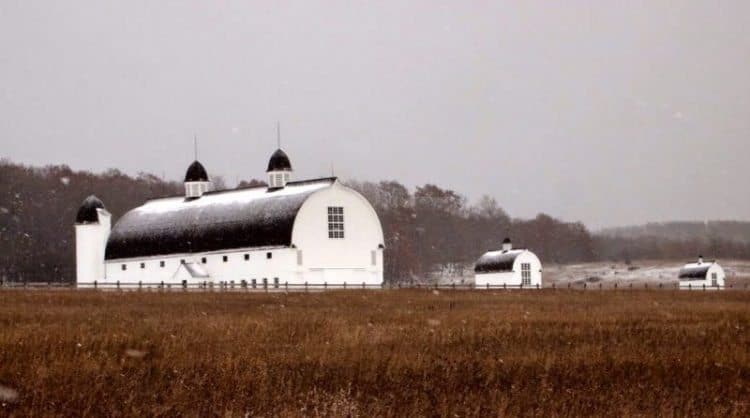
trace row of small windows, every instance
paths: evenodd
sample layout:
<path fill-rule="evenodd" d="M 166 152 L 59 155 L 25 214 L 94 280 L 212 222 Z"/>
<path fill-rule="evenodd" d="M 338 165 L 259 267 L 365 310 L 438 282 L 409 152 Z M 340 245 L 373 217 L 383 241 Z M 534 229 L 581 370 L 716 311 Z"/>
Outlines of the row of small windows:
<path fill-rule="evenodd" d="M 530 283 L 530 265 L 522 264 L 522 275 L 526 275 Z M 301 250 L 296 251 L 297 265 L 303 265 L 303 254 Z M 371 265 L 377 265 L 377 251 L 371 251 Z M 274 253 L 270 252 L 266 252 L 266 259 L 272 259 Z M 245 261 L 250 261 L 250 254 L 247 253 L 242 256 Z M 222 262 L 228 262 L 229 258 L 229 255 L 222 255 Z M 208 260 L 207 257 L 201 257 L 201 264 L 207 264 Z M 159 267 L 164 268 L 166 264 L 163 260 L 159 262 Z M 140 266 L 141 270 L 146 268 L 146 263 L 141 261 Z M 121 270 L 126 271 L 127 269 L 127 264 L 121 264 Z M 179 264 L 184 264 L 186 259 L 181 259 Z"/>
<path fill-rule="evenodd" d="M 273 259 L 273 252 L 266 252 L 266 259 Z M 222 255 L 222 262 L 228 262 L 230 256 L 226 255 Z M 243 257 L 245 261 L 250 261 L 250 254 L 245 253 Z M 208 260 L 207 257 L 201 257 L 201 264 L 207 264 Z M 163 261 L 159 261 L 159 265 L 162 269 L 166 266 L 166 262 L 162 260 Z M 127 264 L 121 264 L 121 271 L 127 271 Z M 146 268 L 146 263 L 141 261 L 140 266 L 141 270 Z M 181 259 L 179 264 L 185 264 L 185 259 Z M 298 260 L 301 256 L 301 252 L 298 252 Z"/>

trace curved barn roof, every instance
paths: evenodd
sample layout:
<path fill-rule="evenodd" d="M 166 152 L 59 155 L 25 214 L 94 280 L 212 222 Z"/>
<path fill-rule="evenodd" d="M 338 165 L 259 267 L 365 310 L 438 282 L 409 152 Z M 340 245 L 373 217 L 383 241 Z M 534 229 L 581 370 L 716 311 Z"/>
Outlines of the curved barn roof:
<path fill-rule="evenodd" d="M 236 248 L 282 246 L 291 246 L 293 224 L 299 209 L 309 196 L 317 191 L 330 186 L 335 182 L 335 177 L 290 183 L 283 189 L 270 189 L 259 187 L 207 193 L 197 199 L 188 200 L 178 197 L 153 200 L 126 213 L 117 223 L 112 230 L 107 243 L 105 256 L 107 260 L 125 258 L 145 257 L 169 254 L 202 252 Z"/>
<path fill-rule="evenodd" d="M 680 269 L 678 276 L 679 279 L 705 279 L 707 276 L 709 270 L 714 263 L 715 262 L 704 262 L 699 264 L 697 263 L 686 264 L 683 268 Z"/>
<path fill-rule="evenodd" d="M 89 195 L 84 201 L 78 211 L 76 217 L 76 223 L 79 224 L 97 223 L 99 222 L 97 209 L 104 209 L 104 205 L 101 200 L 94 195 Z"/>
<path fill-rule="evenodd" d="M 277 149 L 270 158 L 267 169 L 267 172 L 274 171 L 292 171 L 291 163 L 288 156 L 283 150 Z"/>
<path fill-rule="evenodd" d="M 515 250 L 501 251 L 490 251 L 482 255 L 477 261 L 474 268 L 475 273 L 482 273 L 501 272 L 512 271 L 515 259 L 526 250 L 520 249 Z"/>
<path fill-rule="evenodd" d="M 184 182 L 205 182 L 209 181 L 207 172 L 204 167 L 200 162 L 196 160 L 189 166 L 186 173 Z"/>

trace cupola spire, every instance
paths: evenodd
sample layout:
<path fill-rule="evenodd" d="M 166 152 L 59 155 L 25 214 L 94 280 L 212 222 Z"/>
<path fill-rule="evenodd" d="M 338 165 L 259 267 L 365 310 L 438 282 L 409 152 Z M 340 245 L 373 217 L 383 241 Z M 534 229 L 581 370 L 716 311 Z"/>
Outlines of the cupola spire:
<path fill-rule="evenodd" d="M 194 199 L 200 197 L 210 189 L 210 181 L 206 170 L 202 164 L 198 160 L 198 144 L 197 135 L 194 134 L 194 160 L 188 168 L 184 179 L 185 193 L 185 197 L 188 199 Z"/>
<path fill-rule="evenodd" d="M 268 181 L 268 187 L 271 189 L 276 189 L 285 187 L 287 183 L 291 180 L 292 168 L 289 158 L 285 152 L 281 148 L 281 142 L 280 123 L 277 121 L 277 149 L 270 158 L 267 169 Z"/>

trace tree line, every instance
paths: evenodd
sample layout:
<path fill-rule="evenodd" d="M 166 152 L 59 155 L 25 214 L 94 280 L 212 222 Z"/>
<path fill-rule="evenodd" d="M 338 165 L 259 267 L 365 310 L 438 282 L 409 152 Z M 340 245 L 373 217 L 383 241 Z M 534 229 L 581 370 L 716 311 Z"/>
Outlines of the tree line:
<path fill-rule="evenodd" d="M 413 191 L 396 181 L 367 182 L 347 181 L 348 185 L 359 191 L 373 204 L 383 225 L 385 237 L 385 278 L 392 282 L 408 282 L 422 280 L 432 275 L 468 275 L 472 262 L 485 251 L 498 248 L 503 238 L 510 235 L 515 245 L 532 249 L 546 263 L 567 263 L 606 260 L 628 261 L 632 259 L 686 259 L 700 253 L 715 257 L 750 259 L 750 243 L 713 237 L 709 239 L 701 237 L 674 239 L 659 237 L 629 237 L 592 234 L 581 222 L 565 222 L 543 213 L 529 220 L 511 218 L 494 198 L 485 196 L 472 204 L 458 192 L 430 184 L 419 186 Z M 183 194 L 182 182 L 167 181 L 147 172 L 129 176 L 115 169 L 97 174 L 85 171 L 74 171 L 64 165 L 33 167 L 0 160 L 0 279 L 16 281 L 75 281 L 75 241 L 73 224 L 77 210 L 85 197 L 95 193 L 104 203 L 115 221 L 127 211 L 152 198 Z M 264 185 L 262 181 L 251 179 L 240 183 L 238 187 Z"/>

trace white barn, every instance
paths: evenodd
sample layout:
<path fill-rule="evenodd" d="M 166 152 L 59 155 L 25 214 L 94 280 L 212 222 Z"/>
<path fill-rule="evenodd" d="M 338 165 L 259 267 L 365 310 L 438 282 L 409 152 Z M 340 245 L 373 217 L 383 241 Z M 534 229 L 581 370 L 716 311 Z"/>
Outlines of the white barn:
<path fill-rule="evenodd" d="M 185 178 L 185 195 L 151 200 L 123 215 L 110 230 L 110 216 L 101 201 L 94 196 L 87 198 L 79 210 L 76 220 L 77 281 L 79 285 L 93 283 L 130 285 L 162 283 L 167 284 L 190 284 L 217 283 L 253 286 L 273 286 L 315 284 L 367 286 L 382 285 L 384 239 L 381 224 L 375 210 L 364 197 L 334 177 L 297 181 L 291 181 L 292 169 L 288 156 L 280 148 L 271 156 L 267 171 L 269 186 L 210 192 L 210 181 L 205 169 L 197 160 L 190 165 Z"/>
<path fill-rule="evenodd" d="M 725 273 L 722 267 L 715 261 L 704 261 L 702 256 L 699 256 L 698 262 L 685 264 L 680 270 L 678 275 L 679 281 L 679 285 L 681 289 L 711 289 L 722 289 L 725 285 Z"/>
<path fill-rule="evenodd" d="M 531 288 L 542 288 L 542 267 L 541 262 L 535 254 L 527 249 L 513 249 L 510 238 L 506 238 L 503 242 L 501 250 L 487 252 L 478 259 L 475 265 L 475 287 L 484 288 L 496 286 Z"/>

